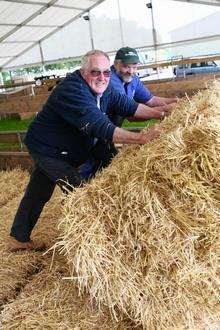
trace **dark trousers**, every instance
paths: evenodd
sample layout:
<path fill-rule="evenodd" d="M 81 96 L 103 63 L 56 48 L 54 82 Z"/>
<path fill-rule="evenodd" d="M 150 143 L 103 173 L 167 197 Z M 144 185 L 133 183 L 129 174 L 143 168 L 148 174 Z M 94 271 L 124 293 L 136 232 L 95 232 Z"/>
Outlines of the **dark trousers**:
<path fill-rule="evenodd" d="M 113 143 L 107 143 L 102 141 L 98 141 L 98 142 L 94 147 L 91 154 L 91 157 L 80 167 L 79 172 L 80 176 L 86 181 L 88 181 L 95 176 L 96 172 L 108 166 L 113 158 L 115 157 L 118 152 Z"/>
<path fill-rule="evenodd" d="M 30 236 L 33 229 L 39 218 L 44 206 L 50 199 L 53 193 L 56 183 L 60 186 L 63 191 L 67 193 L 73 189 L 73 187 L 77 187 L 82 184 L 82 180 L 76 169 L 69 162 L 36 154 L 30 154 L 34 160 L 35 164 L 34 172 L 31 175 L 30 180 L 20 204 L 14 219 L 11 230 L 10 235 L 22 242 L 26 242 L 30 240 Z"/>

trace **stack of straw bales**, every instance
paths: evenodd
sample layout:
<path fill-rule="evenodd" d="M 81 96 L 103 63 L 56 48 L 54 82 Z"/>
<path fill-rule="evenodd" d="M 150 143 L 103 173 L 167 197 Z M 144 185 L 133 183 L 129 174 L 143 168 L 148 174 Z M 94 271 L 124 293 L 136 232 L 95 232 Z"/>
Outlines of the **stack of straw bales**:
<path fill-rule="evenodd" d="M 211 322 L 217 322 L 217 309 L 219 284 L 217 274 L 219 250 L 220 190 L 220 85 L 216 82 L 208 90 L 199 93 L 190 100 L 186 99 L 178 104 L 173 114 L 162 123 L 163 132 L 160 138 L 145 146 L 130 146 L 123 149 L 108 168 L 104 170 L 89 184 L 82 188 L 76 189 L 69 197 L 65 205 L 63 217 L 60 222 L 60 229 L 63 234 L 58 245 L 66 255 L 71 273 L 70 279 L 78 283 L 80 293 L 88 291 L 92 300 L 96 301 L 99 306 L 108 306 L 116 319 L 121 311 L 146 329 L 200 329 Z"/>
<path fill-rule="evenodd" d="M 19 193 L 23 192 L 24 188 L 27 183 L 27 172 L 18 168 L 10 171 L 0 171 L 0 185 L 1 189 L 0 194 L 0 208 L 4 205 L 9 201 L 15 197 L 19 195 Z"/>
<path fill-rule="evenodd" d="M 12 253 L 8 251 L 8 239 L 10 230 L 14 216 L 25 189 L 29 176 L 27 172 L 20 169 L 15 169 L 11 171 L 0 171 L 0 219 L 1 223 L 0 230 L 0 293 L 0 308 L 11 300 L 16 298 L 19 293 L 31 279 L 34 274 L 38 273 L 42 266 L 42 262 L 45 258 L 42 253 L 31 251 Z M 54 242 L 58 235 L 57 228 L 57 218 L 60 217 L 60 200 L 59 189 L 56 193 L 50 203 L 45 207 L 38 225 L 35 229 L 33 235 L 43 238 L 49 248 Z"/>
<path fill-rule="evenodd" d="M 131 330 L 135 328 L 128 320 L 122 318 L 117 322 L 111 318 L 111 316 L 106 309 L 101 312 L 89 303 L 89 296 L 85 295 L 79 298 L 77 286 L 70 282 L 61 279 L 68 271 L 66 261 L 64 258 L 56 254 L 53 263 L 52 269 L 50 269 L 51 261 L 51 256 L 45 255 L 42 264 L 42 268 L 39 273 L 35 274 L 19 293 L 17 297 L 12 301 L 4 306 L 1 317 L 4 330 L 15 329 L 51 329 L 64 330 L 68 329 L 77 330 Z"/>
<path fill-rule="evenodd" d="M 15 253 L 10 253 L 7 249 L 7 241 L 12 221 L 23 193 L 24 189 L 29 177 L 28 173 L 17 169 L 12 171 L 0 172 L 0 186 L 1 190 L 0 195 L 0 217 L 1 221 L 0 232 L 0 319 L 0 329 L 2 324 L 3 330 L 16 329 L 52 329 L 95 330 L 100 329 L 105 330 L 109 329 L 114 330 L 132 330 L 135 325 L 122 314 L 118 322 L 112 319 L 108 309 L 106 308 L 100 312 L 97 307 L 89 304 L 90 295 L 78 296 L 78 289 L 76 284 L 71 282 L 62 280 L 62 277 L 67 276 L 68 268 L 65 258 L 57 253 L 51 255 L 53 251 L 45 254 L 41 252 L 27 251 L 19 251 Z M 60 189 L 58 188 L 43 212 L 37 226 L 34 231 L 33 235 L 42 238 L 46 242 L 48 249 L 56 240 L 58 234 L 57 229 L 57 223 L 58 219 L 61 215 L 61 203 L 62 195 Z"/>

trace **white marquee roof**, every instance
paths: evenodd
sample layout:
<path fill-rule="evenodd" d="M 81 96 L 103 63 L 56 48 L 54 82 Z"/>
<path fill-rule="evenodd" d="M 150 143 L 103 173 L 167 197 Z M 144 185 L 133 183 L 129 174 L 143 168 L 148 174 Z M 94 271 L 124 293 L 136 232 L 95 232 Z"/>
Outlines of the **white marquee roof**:
<path fill-rule="evenodd" d="M 175 56 L 177 52 L 184 54 L 183 46 L 195 55 L 192 44 L 194 44 L 194 49 L 199 44 L 199 49 L 203 52 L 201 44 L 205 44 L 206 54 L 220 52 L 218 48 L 220 36 L 220 30 L 215 28 L 219 26 L 220 14 L 220 0 L 134 0 L 86 0 L 8 0 L 0 1 L 0 71 L 21 66 L 43 63 L 49 63 L 66 59 L 78 58 L 91 49 L 101 49 L 112 54 L 119 48 L 126 45 L 140 49 L 160 49 L 172 47 L 171 55 Z M 175 8 L 178 16 L 178 10 L 185 2 L 184 9 L 179 10 L 181 24 L 174 24 L 177 17 L 172 17 L 172 12 Z M 165 31 L 163 23 L 171 26 Z M 201 8 L 201 14 L 198 19 L 198 12 Z M 207 8 L 212 8 L 212 10 L 207 12 Z M 184 14 L 186 18 L 184 23 L 183 19 Z M 192 14 L 193 18 L 189 19 Z"/>
<path fill-rule="evenodd" d="M 198 4 L 209 5 L 218 6 L 220 5 L 220 1 L 218 0 L 173 0 L 176 1 L 185 2 Z"/>

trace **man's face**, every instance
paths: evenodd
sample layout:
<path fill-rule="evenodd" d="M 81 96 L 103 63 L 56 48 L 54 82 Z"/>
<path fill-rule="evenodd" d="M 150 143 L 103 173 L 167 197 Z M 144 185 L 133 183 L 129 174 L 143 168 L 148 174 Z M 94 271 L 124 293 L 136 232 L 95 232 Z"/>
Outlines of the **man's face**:
<path fill-rule="evenodd" d="M 96 55 L 98 54 L 90 56 L 90 58 L 89 63 L 87 68 L 81 69 L 81 74 L 84 79 L 95 93 L 100 94 L 102 94 L 107 88 L 109 83 L 110 77 L 110 63 L 108 59 L 103 55 Z"/>
<path fill-rule="evenodd" d="M 124 82 L 130 82 L 137 71 L 138 64 L 136 63 L 125 63 L 120 60 L 116 60 L 118 61 L 115 61 L 114 66 L 118 75 L 119 75 Z"/>

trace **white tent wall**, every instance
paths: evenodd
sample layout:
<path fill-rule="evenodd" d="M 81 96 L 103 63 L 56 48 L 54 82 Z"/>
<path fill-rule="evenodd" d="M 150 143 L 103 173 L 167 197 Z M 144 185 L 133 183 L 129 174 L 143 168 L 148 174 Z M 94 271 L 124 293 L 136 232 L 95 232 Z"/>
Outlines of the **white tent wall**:
<path fill-rule="evenodd" d="M 144 47 L 149 46 L 153 44 L 152 23 L 151 14 L 146 5 L 147 1 L 135 1 L 135 5 L 133 2 L 133 9 L 127 5 L 127 0 L 120 0 L 120 4 L 122 20 L 122 26 L 124 38 L 124 45 L 128 45 L 132 47 Z"/>
<path fill-rule="evenodd" d="M 148 56 L 152 61 L 155 60 L 171 59 L 173 57 L 187 57 L 220 53 L 220 27 L 219 23 L 220 19 L 220 6 L 213 6 L 169 0 L 152 0 L 153 9 L 154 23 L 156 30 L 157 51 L 156 54 L 157 58 L 155 58 L 155 51 L 151 49 L 148 49 Z"/>
<path fill-rule="evenodd" d="M 56 33 L 49 38 L 42 42 L 42 49 L 44 60 L 47 62 L 53 61 L 55 57 L 57 61 L 58 60 L 65 59 L 81 56 L 92 48 L 89 29 L 88 21 L 86 21 L 82 18 L 80 18 L 76 21 L 75 21 L 61 30 Z"/>
<path fill-rule="evenodd" d="M 215 35 L 220 29 L 219 24 L 214 24 L 217 23 L 217 18 L 220 19 L 220 7 L 216 6 L 200 5 L 192 3 L 188 3 L 170 0 L 152 0 L 153 6 L 155 25 L 158 32 L 158 42 L 159 44 L 163 43 L 180 41 L 187 39 L 192 39 L 200 37 L 209 36 Z M 215 15 L 215 22 L 212 22 L 213 15 Z"/>
<path fill-rule="evenodd" d="M 13 68 L 28 66 L 37 64 L 42 63 L 40 50 L 39 45 L 36 45 L 36 46 L 32 48 L 28 51 L 14 60 L 15 61 L 10 62 L 10 66 L 15 67 Z"/>
<path fill-rule="evenodd" d="M 202 56 L 220 54 L 220 39 L 215 39 L 213 40 L 203 41 L 199 42 L 193 41 L 194 42 L 185 43 L 182 45 L 173 45 L 172 47 L 166 48 L 166 54 L 167 58 L 172 59 L 172 57 L 183 57 Z M 164 58 L 163 51 L 161 48 L 161 57 Z"/>
<path fill-rule="evenodd" d="M 87 51 L 93 48 L 97 49 L 101 49 L 107 52 L 113 52 L 124 45 L 128 45 L 132 47 L 144 47 L 152 45 L 151 18 L 149 12 L 147 11 L 145 1 L 138 1 L 135 10 L 135 14 L 131 11 L 127 5 L 127 0 L 107 0 L 89 12 L 89 16 L 90 20 L 85 20 L 81 17 L 66 27 L 42 42 L 42 49 L 45 62 L 50 61 L 55 57 L 60 60 L 65 58 L 82 56 Z M 89 25 L 91 23 L 91 31 Z M 91 38 L 93 42 L 92 46 Z"/>
<path fill-rule="evenodd" d="M 73 1 L 67 0 L 60 0 L 55 3 L 59 5 L 77 7 L 69 8 L 52 7 L 47 9 L 40 15 L 35 17 L 24 26 L 3 40 L 0 44 L 0 65 L 3 71 L 15 67 L 40 63 L 49 63 L 72 58 L 78 58 L 92 48 L 101 49 L 112 54 L 119 48 L 123 46 L 129 46 L 137 48 L 142 54 L 141 59 L 145 61 L 144 49 L 150 60 L 159 60 L 168 59 L 174 56 L 190 56 L 220 53 L 220 6 L 212 6 L 172 0 L 128 0 L 104 0 L 86 14 L 91 20 L 84 20 L 81 16 L 80 7 L 86 8 L 97 2 L 93 0 Z M 13 20 L 18 24 L 29 15 L 33 13 L 33 5 L 0 1 L 0 23 L 8 23 L 3 28 L 7 33 Z M 77 19 L 62 28 L 65 22 L 71 19 L 72 14 Z M 10 19 L 7 20 L 7 3 L 10 4 Z M 8 62 L 13 55 L 17 57 L 12 61 Z M 55 33 L 44 37 L 54 29 Z M 21 5 L 24 12 L 27 8 L 28 13 L 21 12 Z M 17 18 L 17 11 L 22 17 Z M 2 11 L 2 4 L 4 4 L 4 11 Z M 42 0 L 42 3 L 51 1 Z M 0 36 L 4 33 L 1 29 Z M 24 49 L 28 49 L 23 54 Z M 59 29 L 55 28 L 58 24 Z"/>
<path fill-rule="evenodd" d="M 123 46 L 129 45 L 129 46 L 138 48 L 152 45 L 151 18 L 150 14 L 146 6 L 146 1 L 138 0 L 131 7 L 131 1 L 125 0 L 107 0 L 92 10 L 92 26 L 95 48 L 102 49 L 105 51 L 112 52 Z"/>
<path fill-rule="evenodd" d="M 1 24 L 0 34 L 0 38 L 6 34 L 7 34 L 11 29 L 12 31 L 13 25 L 4 25 L 6 26 L 2 25 Z M 0 18 L 1 20 L 1 16 Z"/>
<path fill-rule="evenodd" d="M 122 39 L 122 35 L 120 19 L 119 15 L 118 0 L 106 0 L 98 6 L 91 11 L 91 16 L 92 30 L 94 42 L 94 48 L 103 50 L 108 52 L 113 51 L 118 48 L 120 48 L 123 43 Z"/>

